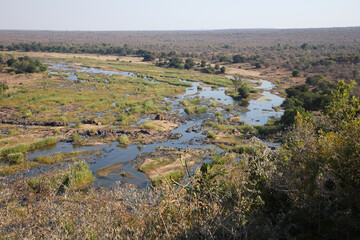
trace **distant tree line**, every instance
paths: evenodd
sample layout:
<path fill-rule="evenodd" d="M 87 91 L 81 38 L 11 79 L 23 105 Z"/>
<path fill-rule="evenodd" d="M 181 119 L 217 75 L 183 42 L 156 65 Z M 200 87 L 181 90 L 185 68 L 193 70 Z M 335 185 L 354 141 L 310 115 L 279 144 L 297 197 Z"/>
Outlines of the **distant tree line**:
<path fill-rule="evenodd" d="M 220 46 L 208 46 L 208 49 L 204 49 L 199 46 L 200 51 L 187 51 L 186 48 L 182 49 L 175 48 L 179 51 L 163 51 L 161 47 L 153 45 L 140 45 L 136 47 L 131 47 L 127 44 L 121 45 L 116 45 L 108 43 L 59 43 L 31 42 L 33 43 L 19 42 L 21 43 L 0 44 L 0 51 L 4 50 L 15 51 L 33 51 L 67 53 L 83 53 L 124 56 L 131 55 L 136 55 L 143 58 L 144 61 L 153 61 L 158 60 L 156 65 L 161 66 L 188 69 L 197 68 L 197 65 L 192 66 L 191 61 L 186 63 L 186 59 L 202 59 L 214 66 L 200 66 L 202 71 L 209 73 L 221 73 L 221 69 L 217 70 L 216 64 L 221 65 L 232 64 L 246 64 L 258 68 L 270 68 L 269 71 L 275 71 L 280 68 L 284 68 L 294 73 L 294 77 L 302 75 L 320 74 L 332 80 L 341 79 L 348 81 L 352 78 L 360 84 L 360 47 L 353 45 L 343 45 L 335 46 L 334 44 L 312 45 L 309 43 L 304 43 L 300 45 L 283 45 L 279 43 L 272 46 L 247 47 L 237 48 L 228 44 Z"/>
<path fill-rule="evenodd" d="M 20 51 L 31 52 L 29 51 L 38 52 L 46 52 L 69 53 L 86 53 L 108 55 L 115 55 L 124 56 L 132 54 L 137 54 L 135 50 L 129 47 L 126 44 L 122 46 L 117 46 L 110 44 L 105 43 L 97 44 L 63 44 L 39 43 L 34 42 L 30 43 L 12 43 L 2 48 L 11 51 Z M 140 56 L 141 55 L 145 54 L 145 50 L 144 52 L 139 51 Z"/>

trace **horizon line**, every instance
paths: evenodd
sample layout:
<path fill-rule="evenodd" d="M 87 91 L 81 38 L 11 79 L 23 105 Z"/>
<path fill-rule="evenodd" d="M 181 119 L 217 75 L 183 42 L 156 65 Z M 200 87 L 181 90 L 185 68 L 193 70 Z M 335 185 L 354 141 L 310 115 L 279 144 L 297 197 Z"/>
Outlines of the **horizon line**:
<path fill-rule="evenodd" d="M 360 28 L 360 24 L 359 26 L 352 26 L 330 27 L 305 27 L 283 28 L 225 28 L 203 29 L 193 29 L 161 30 L 152 29 L 154 30 L 64 30 L 42 29 L 0 29 L 0 31 L 29 31 L 58 32 L 174 32 L 178 31 L 180 32 L 191 31 L 221 31 L 242 30 L 306 30 L 327 29 L 356 28 Z"/>

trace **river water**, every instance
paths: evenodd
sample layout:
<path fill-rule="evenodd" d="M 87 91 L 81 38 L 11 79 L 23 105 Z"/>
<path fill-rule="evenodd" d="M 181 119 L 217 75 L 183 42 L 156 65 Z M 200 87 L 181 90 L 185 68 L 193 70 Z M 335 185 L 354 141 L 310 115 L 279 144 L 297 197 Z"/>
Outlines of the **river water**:
<path fill-rule="evenodd" d="M 276 87 L 271 82 L 264 80 L 259 80 L 261 84 L 257 86 L 263 96 L 258 99 L 249 101 L 246 111 L 236 111 L 228 112 L 221 108 L 216 109 L 203 114 L 198 114 L 187 116 L 187 121 L 171 132 L 174 133 L 181 133 L 182 137 L 175 140 L 169 140 L 165 142 L 143 145 L 140 150 L 137 145 L 130 145 L 126 147 L 118 147 L 117 142 L 99 146 L 87 146 L 75 147 L 72 143 L 62 142 L 59 143 L 51 149 L 39 151 L 29 154 L 28 158 L 31 159 L 40 155 L 49 155 L 58 152 L 68 152 L 76 150 L 101 150 L 101 154 L 88 157 L 85 159 L 89 162 L 90 169 L 95 173 L 96 170 L 116 163 L 123 163 L 122 171 L 131 173 L 130 177 L 123 177 L 120 172 L 111 174 L 105 177 L 96 176 L 95 186 L 101 186 L 108 187 L 119 181 L 126 183 L 134 184 L 140 187 L 146 187 L 151 183 L 145 174 L 136 170 L 129 162 L 136 158 L 139 153 L 154 152 L 158 146 L 171 147 L 182 149 L 187 148 L 200 149 L 209 148 L 214 146 L 201 144 L 206 137 L 201 131 L 195 132 L 185 132 L 191 127 L 200 128 L 204 121 L 212 117 L 215 111 L 221 111 L 224 117 L 229 117 L 239 115 L 241 120 L 247 124 L 258 125 L 266 124 L 269 118 L 277 118 L 282 116 L 282 111 L 276 111 L 272 108 L 281 105 L 284 99 L 270 92 Z M 241 103 L 226 95 L 225 92 L 226 88 L 214 88 L 203 86 L 199 88 L 202 83 L 196 82 L 192 82 L 192 87 L 187 87 L 185 93 L 175 99 L 165 99 L 165 101 L 171 101 L 172 111 L 185 116 L 186 114 L 181 106 L 180 101 L 197 97 L 209 103 L 215 101 L 228 105 L 236 105 Z M 86 73 L 91 76 L 98 74 L 115 75 L 121 75 L 133 77 L 137 77 L 135 73 L 107 71 L 95 68 L 79 67 L 74 67 L 66 63 L 50 64 L 49 69 L 55 72 L 60 70 L 64 73 L 68 73 L 68 78 L 77 81 L 76 72 L 81 72 Z M 40 171 L 45 171 L 50 167 L 42 167 L 44 168 L 31 170 L 28 175 L 36 174 Z M 139 120 L 138 124 L 146 120 Z"/>

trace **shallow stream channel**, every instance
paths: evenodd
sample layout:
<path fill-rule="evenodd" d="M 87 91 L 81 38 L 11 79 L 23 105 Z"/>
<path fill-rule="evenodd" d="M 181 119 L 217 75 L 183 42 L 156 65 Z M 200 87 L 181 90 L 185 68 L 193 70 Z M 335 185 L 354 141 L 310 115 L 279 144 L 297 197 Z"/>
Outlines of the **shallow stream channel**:
<path fill-rule="evenodd" d="M 42 155 L 50 155 L 57 152 L 63 153 L 80 150 L 90 151 L 93 150 L 102 150 L 97 154 L 84 157 L 96 177 L 95 182 L 95 186 L 111 187 L 117 180 L 123 183 L 133 184 L 142 188 L 147 186 L 152 183 L 147 176 L 142 172 L 138 171 L 134 166 L 134 160 L 140 154 L 154 152 L 160 147 L 164 147 L 180 149 L 190 148 L 193 149 L 203 149 L 216 148 L 216 146 L 209 144 L 204 144 L 203 141 L 206 137 L 206 133 L 200 130 L 203 123 L 214 115 L 214 111 L 221 112 L 224 119 L 230 117 L 239 116 L 241 121 L 247 124 L 256 125 L 262 125 L 266 124 L 269 118 L 279 118 L 284 112 L 273 110 L 285 100 L 274 93 L 275 87 L 271 82 L 264 80 L 256 80 L 257 84 L 254 88 L 258 88 L 262 96 L 255 100 L 249 100 L 247 107 L 240 111 L 225 111 L 224 106 L 238 105 L 242 103 L 234 100 L 232 97 L 225 95 L 226 88 L 213 88 L 205 85 L 199 82 L 190 82 L 193 87 L 187 87 L 184 94 L 168 99 L 164 99 L 164 101 L 171 102 L 172 112 L 184 117 L 185 121 L 170 133 L 182 133 L 181 137 L 177 139 L 171 139 L 164 142 L 160 142 L 144 145 L 140 148 L 136 145 L 131 145 L 120 147 L 117 142 L 103 145 L 91 146 L 76 146 L 69 142 L 60 142 L 50 149 L 37 151 L 32 153 L 27 157 L 30 159 Z M 56 63 L 54 62 L 49 64 L 49 71 L 65 73 L 67 78 L 71 80 L 78 80 L 76 73 L 81 72 L 92 76 L 96 74 L 115 75 L 122 75 L 136 78 L 136 73 L 124 72 L 107 71 L 95 68 L 72 66 L 66 63 Z M 205 104 L 209 104 L 214 101 L 220 104 L 212 111 L 207 111 L 206 113 L 189 115 L 185 113 L 184 107 L 179 103 L 184 100 L 190 100 L 194 98 L 205 100 Z M 95 175 L 96 170 L 103 168 L 110 165 L 119 166 L 117 170 L 106 176 L 99 176 Z M 52 167 L 42 167 L 42 168 L 31 170 L 29 176 L 49 169 Z M 200 163 L 194 165 L 190 170 L 192 171 L 201 165 Z M 203 161 L 211 161 L 211 157 L 204 157 Z M 138 121 L 137 125 L 143 122 L 149 118 L 145 118 Z M 123 172 L 131 173 L 125 177 Z M 191 128 L 196 131 L 187 131 Z M 278 145 L 272 143 L 271 147 Z M 144 78 L 150 81 L 155 81 Z"/>

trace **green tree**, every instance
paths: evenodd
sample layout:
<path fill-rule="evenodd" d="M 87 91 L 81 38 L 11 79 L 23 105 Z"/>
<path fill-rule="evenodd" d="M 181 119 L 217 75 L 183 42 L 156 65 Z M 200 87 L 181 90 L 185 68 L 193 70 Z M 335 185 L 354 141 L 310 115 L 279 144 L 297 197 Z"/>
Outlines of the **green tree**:
<path fill-rule="evenodd" d="M 155 54 L 151 52 L 146 52 L 145 54 L 144 52 L 143 58 L 144 56 L 143 61 L 145 62 L 150 61 L 154 61 L 155 59 Z"/>
<path fill-rule="evenodd" d="M 235 74 L 237 75 L 233 75 L 233 77 L 231 79 L 232 82 L 234 87 L 235 92 L 239 91 L 238 90 L 238 89 L 242 83 L 243 82 L 242 77 L 241 75 Z"/>
<path fill-rule="evenodd" d="M 295 69 L 292 73 L 292 77 L 300 77 L 300 71 L 296 70 Z"/>
<path fill-rule="evenodd" d="M 203 60 L 201 61 L 201 65 L 199 66 L 204 67 L 206 66 L 206 62 L 207 61 Z"/>
<path fill-rule="evenodd" d="M 241 55 L 237 54 L 238 55 L 234 55 L 233 58 L 233 63 L 242 63 L 246 62 L 246 57 L 245 57 Z"/>
<path fill-rule="evenodd" d="M 185 60 L 184 68 L 187 69 L 191 69 L 192 68 L 196 65 L 193 59 L 189 58 Z"/>
<path fill-rule="evenodd" d="M 224 66 L 223 65 L 220 69 L 220 73 L 224 74 L 226 71 L 226 67 Z"/>
<path fill-rule="evenodd" d="M 182 62 L 183 62 L 181 58 L 177 57 L 172 57 L 169 61 L 169 67 L 177 68 L 181 68 L 181 66 Z"/>

